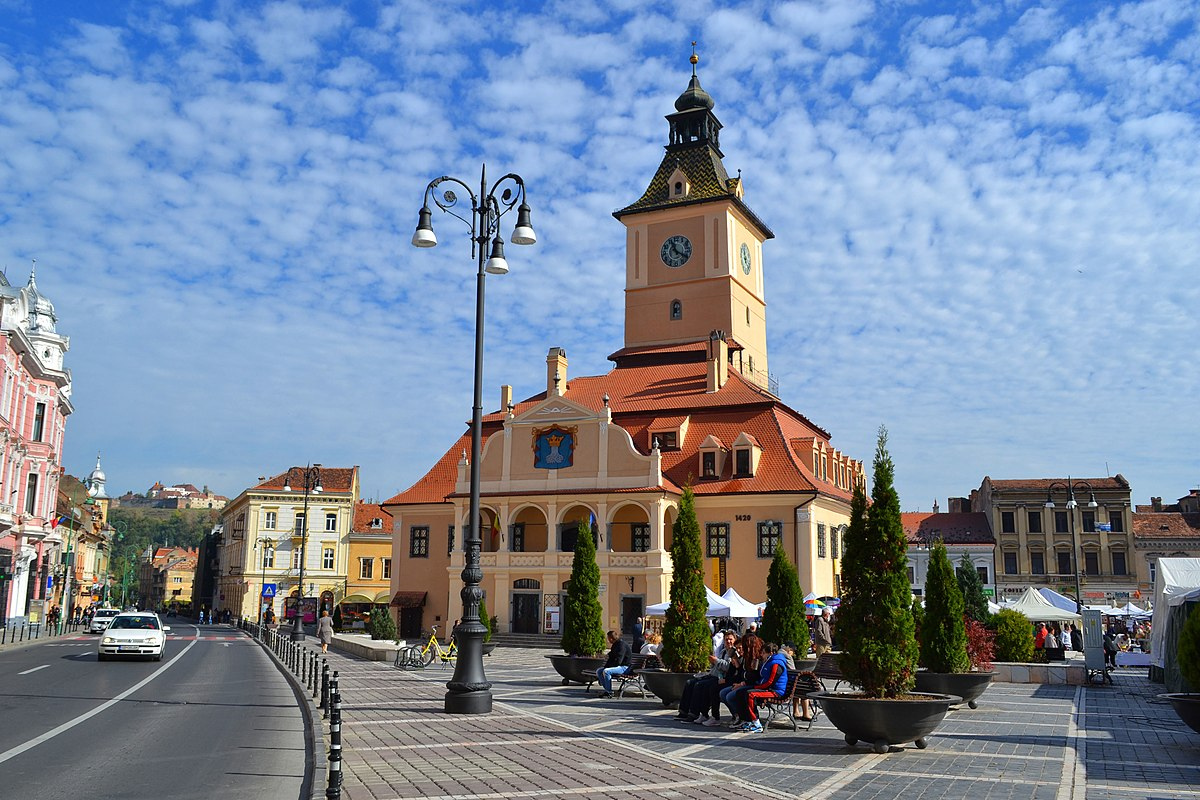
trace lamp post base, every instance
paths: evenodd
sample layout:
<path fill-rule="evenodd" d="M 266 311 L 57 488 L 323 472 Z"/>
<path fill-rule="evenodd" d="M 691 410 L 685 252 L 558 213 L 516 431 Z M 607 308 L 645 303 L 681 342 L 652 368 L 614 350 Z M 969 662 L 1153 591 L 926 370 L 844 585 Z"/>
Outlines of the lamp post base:
<path fill-rule="evenodd" d="M 298 621 L 290 633 L 290 640 L 293 642 L 302 642 L 305 638 L 305 633 L 301 625 Z"/>
<path fill-rule="evenodd" d="M 465 692 L 448 692 L 445 696 L 444 712 L 452 714 L 486 714 L 492 712 L 492 694 L 489 689 Z"/>

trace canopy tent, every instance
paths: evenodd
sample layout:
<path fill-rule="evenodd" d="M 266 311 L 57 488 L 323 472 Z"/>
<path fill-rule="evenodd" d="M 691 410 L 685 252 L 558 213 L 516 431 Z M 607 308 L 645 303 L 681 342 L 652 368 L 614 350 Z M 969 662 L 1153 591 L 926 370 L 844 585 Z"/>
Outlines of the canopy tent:
<path fill-rule="evenodd" d="M 1075 613 L 1078 607 L 1075 600 L 1051 589 L 1047 587 L 1039 587 L 1038 592 L 1050 603 L 1059 609 Z"/>
<path fill-rule="evenodd" d="M 1153 618 L 1151 638 L 1151 664 L 1160 668 L 1164 667 L 1164 648 L 1167 620 L 1171 606 L 1169 600 L 1177 595 L 1184 595 L 1200 587 L 1200 558 L 1161 558 L 1157 560 Z"/>
<path fill-rule="evenodd" d="M 1045 621 L 1067 621 L 1082 622 L 1079 614 L 1061 609 L 1053 605 L 1034 587 L 1027 587 L 1025 591 L 1015 602 L 1009 604 L 1004 608 L 1020 612 L 1032 622 Z"/>
<path fill-rule="evenodd" d="M 1136 619 L 1141 618 L 1145 619 L 1150 617 L 1150 612 L 1145 610 L 1131 602 L 1121 608 L 1113 608 L 1111 615 L 1126 618 Z"/>
<path fill-rule="evenodd" d="M 1002 606 L 989 600 L 987 602 L 987 608 L 989 613 L 994 614 L 1001 610 Z"/>
<path fill-rule="evenodd" d="M 729 616 L 734 618 L 747 619 L 758 619 L 766 603 L 755 604 L 746 600 L 738 594 L 734 588 L 730 587 L 720 596 L 722 601 L 730 607 Z"/>
<path fill-rule="evenodd" d="M 705 617 L 712 618 L 732 616 L 729 604 L 720 596 L 705 586 L 708 602 L 708 607 Z M 647 607 L 644 613 L 648 616 L 664 616 L 671 603 L 668 601 L 663 603 L 655 604 Z"/>
<path fill-rule="evenodd" d="M 1198 687 L 1189 686 L 1183 677 L 1178 665 L 1178 640 L 1191 609 L 1200 603 L 1200 587 L 1183 592 L 1170 595 L 1167 603 L 1168 607 L 1165 621 L 1162 625 L 1163 630 L 1163 659 L 1165 663 L 1163 679 L 1168 692 L 1179 692 L 1196 691 Z M 1154 631 L 1160 627 L 1156 621 Z"/>

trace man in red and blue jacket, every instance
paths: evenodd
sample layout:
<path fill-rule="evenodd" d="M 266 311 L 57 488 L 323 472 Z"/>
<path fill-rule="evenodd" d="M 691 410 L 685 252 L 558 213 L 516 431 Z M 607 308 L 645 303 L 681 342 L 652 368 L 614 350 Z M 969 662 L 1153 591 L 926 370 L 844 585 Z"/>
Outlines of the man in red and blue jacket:
<path fill-rule="evenodd" d="M 742 728 L 742 732 L 760 732 L 764 729 L 757 716 L 756 705 L 759 700 L 781 697 L 786 689 L 787 681 L 786 655 L 778 650 L 778 645 L 768 643 L 764 645 L 764 653 L 768 655 L 760 670 L 759 682 L 744 691 L 745 703 L 742 714 L 743 718 L 749 720 Z"/>

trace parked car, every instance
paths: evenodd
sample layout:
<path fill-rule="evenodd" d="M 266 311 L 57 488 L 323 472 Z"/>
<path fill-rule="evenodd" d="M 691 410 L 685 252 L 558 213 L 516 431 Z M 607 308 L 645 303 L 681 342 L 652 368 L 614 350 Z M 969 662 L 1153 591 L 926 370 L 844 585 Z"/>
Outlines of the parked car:
<path fill-rule="evenodd" d="M 120 610 L 113 608 L 100 608 L 95 611 L 88 628 L 88 632 L 93 633 L 102 633 L 116 616 L 120 614 Z"/>
<path fill-rule="evenodd" d="M 114 616 L 98 642 L 98 661 L 105 661 L 115 657 L 136 656 L 148 656 L 157 661 L 162 659 L 165 648 L 165 635 L 171 628 L 162 625 L 157 615 L 151 612 L 126 612 Z"/>

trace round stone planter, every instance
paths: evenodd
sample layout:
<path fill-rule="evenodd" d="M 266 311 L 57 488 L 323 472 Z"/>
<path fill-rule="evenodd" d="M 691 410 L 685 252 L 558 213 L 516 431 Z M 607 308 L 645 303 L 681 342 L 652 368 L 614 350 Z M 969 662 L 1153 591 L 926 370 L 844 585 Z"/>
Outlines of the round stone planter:
<path fill-rule="evenodd" d="M 876 753 L 887 753 L 891 745 L 913 742 L 920 750 L 927 746 L 925 737 L 941 723 L 950 706 L 963 702 L 959 696 L 940 694 L 912 694 L 904 699 L 884 699 L 866 698 L 848 693 L 820 692 L 809 696 L 818 701 L 830 722 L 845 735 L 847 745 L 853 745 L 860 741 L 870 743 Z"/>
<path fill-rule="evenodd" d="M 915 691 L 923 693 L 943 694 L 957 696 L 972 709 L 977 708 L 977 700 L 985 691 L 994 679 L 995 672 L 937 673 L 919 671 L 916 676 Z"/>
<path fill-rule="evenodd" d="M 1200 693 L 1169 693 L 1157 695 L 1158 697 L 1166 700 L 1170 703 L 1181 720 L 1196 733 L 1200 733 Z"/>
<path fill-rule="evenodd" d="M 482 644 L 482 654 L 486 656 L 491 654 L 498 644 L 494 641 L 487 641 Z"/>
<path fill-rule="evenodd" d="M 602 657 L 586 657 L 561 654 L 550 654 L 546 656 L 551 662 L 555 669 L 562 678 L 562 686 L 571 683 L 588 684 L 597 682 L 596 671 L 606 663 L 606 659 Z"/>
<path fill-rule="evenodd" d="M 677 706 L 682 697 L 685 684 L 690 679 L 694 677 L 694 673 L 688 672 L 673 672 L 665 670 L 642 670 L 640 674 L 647 689 L 661 700 L 664 706 L 669 708 Z"/>

